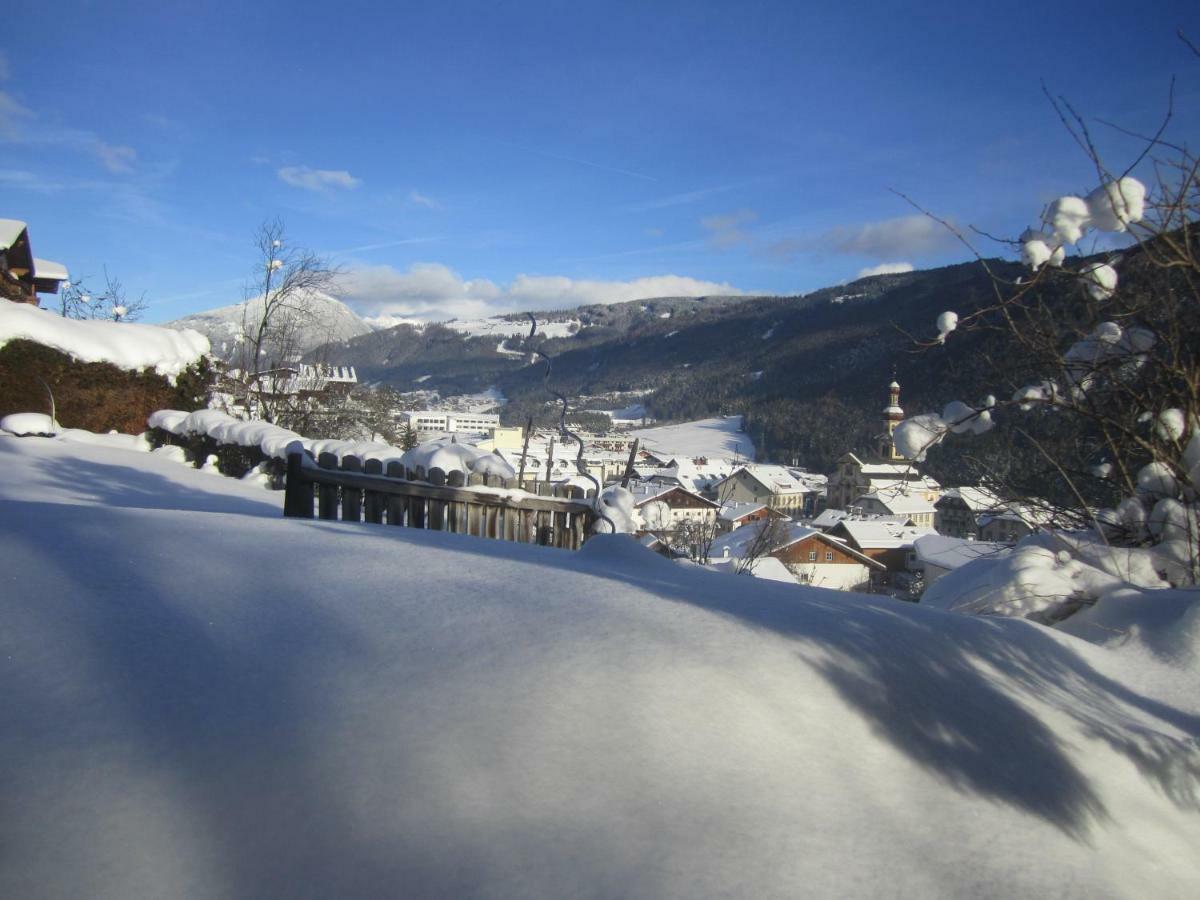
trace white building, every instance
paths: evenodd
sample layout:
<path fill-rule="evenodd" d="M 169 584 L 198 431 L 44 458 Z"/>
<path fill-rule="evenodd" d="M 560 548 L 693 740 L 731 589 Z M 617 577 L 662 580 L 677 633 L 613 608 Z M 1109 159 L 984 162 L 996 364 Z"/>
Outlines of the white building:
<path fill-rule="evenodd" d="M 912 494 L 896 489 L 881 492 L 874 492 L 862 495 L 853 501 L 852 506 L 857 508 L 867 515 L 894 516 L 910 519 L 915 526 L 933 529 L 936 513 L 934 505 L 927 500 L 923 494 Z"/>
<path fill-rule="evenodd" d="M 800 469 L 776 465 L 748 464 L 740 467 L 715 487 L 716 493 L 722 502 L 749 502 L 766 504 L 771 508 L 791 516 L 810 515 L 814 512 L 818 499 L 825 490 L 826 477 L 806 472 Z"/>
<path fill-rule="evenodd" d="M 499 428 L 500 419 L 498 414 L 432 410 L 405 411 L 401 414 L 400 423 L 408 425 L 419 433 L 489 433 L 492 429 Z"/>

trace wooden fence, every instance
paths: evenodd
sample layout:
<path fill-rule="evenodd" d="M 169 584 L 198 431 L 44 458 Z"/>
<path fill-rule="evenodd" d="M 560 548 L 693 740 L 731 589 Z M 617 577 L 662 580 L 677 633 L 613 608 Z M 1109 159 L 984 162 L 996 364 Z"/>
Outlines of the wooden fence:
<path fill-rule="evenodd" d="M 471 489 L 476 487 L 517 488 L 517 480 L 457 472 L 446 473 L 439 469 L 408 471 L 397 461 L 388 462 L 386 470 L 379 460 L 362 461 L 351 455 L 339 460 L 334 454 L 322 453 L 315 467 L 301 454 L 290 454 L 287 463 L 284 516 L 308 518 L 318 517 L 322 519 L 397 525 L 578 550 L 588 536 L 596 514 L 589 499 L 596 493 L 569 485 L 537 484 L 537 495 L 522 493 L 514 495 Z"/>

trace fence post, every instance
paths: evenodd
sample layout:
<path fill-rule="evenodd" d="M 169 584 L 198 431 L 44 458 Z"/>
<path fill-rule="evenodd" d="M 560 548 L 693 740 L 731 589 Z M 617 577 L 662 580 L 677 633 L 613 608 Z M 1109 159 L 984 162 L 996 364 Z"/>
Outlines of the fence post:
<path fill-rule="evenodd" d="M 287 473 L 285 490 L 284 517 L 313 518 L 313 484 L 303 478 L 303 457 L 301 453 L 289 453 L 287 460 Z"/>

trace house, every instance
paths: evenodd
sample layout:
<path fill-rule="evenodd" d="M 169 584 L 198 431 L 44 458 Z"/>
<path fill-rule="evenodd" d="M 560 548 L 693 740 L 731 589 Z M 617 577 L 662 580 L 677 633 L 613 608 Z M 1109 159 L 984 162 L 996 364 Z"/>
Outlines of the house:
<path fill-rule="evenodd" d="M 910 519 L 916 526 L 933 529 L 936 512 L 935 507 L 921 493 L 909 494 L 902 488 L 893 487 L 885 491 L 865 494 L 855 499 L 852 506 L 869 516 L 898 516 Z"/>
<path fill-rule="evenodd" d="M 934 533 L 932 528 L 909 525 L 895 519 L 876 518 L 872 519 L 845 519 L 839 522 L 827 532 L 830 536 L 843 539 L 849 546 L 883 565 L 887 572 L 873 573 L 872 586 L 878 590 L 893 585 L 899 576 L 918 571 L 918 565 L 913 546 L 918 537 Z"/>
<path fill-rule="evenodd" d="M 873 574 L 884 575 L 886 566 L 851 547 L 844 541 L 807 526 L 796 524 L 784 524 L 772 547 L 763 555 L 784 565 L 801 583 L 841 590 L 865 590 L 871 582 Z M 759 522 L 747 525 L 720 536 L 713 542 L 712 555 L 714 559 L 728 558 L 743 559 L 761 536 L 763 524 Z M 759 562 L 754 564 L 754 574 L 758 574 Z"/>
<path fill-rule="evenodd" d="M 978 534 L 981 541 L 1013 544 L 1047 524 L 1046 517 L 1040 515 L 1034 510 L 1016 503 L 1011 503 L 982 514 L 978 520 Z"/>
<path fill-rule="evenodd" d="M 650 471 L 646 476 L 648 480 L 666 484 L 676 484 L 712 500 L 722 499 L 718 495 L 719 486 L 734 470 L 733 464 L 723 459 L 710 460 L 704 457 L 690 459 L 677 457 L 669 461 L 666 465 Z"/>
<path fill-rule="evenodd" d="M 1003 502 L 999 496 L 986 488 L 975 486 L 948 488 L 934 505 L 936 512 L 934 526 L 938 533 L 949 537 L 962 538 L 978 538 L 978 520 L 981 514 L 1002 506 Z"/>
<path fill-rule="evenodd" d="M 682 522 L 692 522 L 710 529 L 716 523 L 717 513 L 720 508 L 718 504 L 680 486 L 642 482 L 631 484 L 630 489 L 634 498 L 634 506 L 642 515 L 648 531 L 663 532 L 675 530 Z M 652 504 L 658 504 L 652 513 L 647 508 Z"/>
<path fill-rule="evenodd" d="M 39 305 L 38 293 L 57 293 L 61 285 L 69 281 L 68 272 L 62 264 L 33 257 L 26 223 L 18 220 L 0 219 L 0 297 L 15 302 Z"/>
<path fill-rule="evenodd" d="M 790 516 L 797 517 L 813 514 L 825 487 L 825 477 L 808 473 L 801 469 L 777 465 L 747 464 L 740 467 L 715 486 L 716 494 L 723 502 L 760 503 Z"/>
<path fill-rule="evenodd" d="M 873 580 L 886 574 L 886 566 L 831 535 L 806 526 L 793 525 L 785 544 L 771 551 L 770 555 L 784 563 L 797 577 L 801 583 L 841 590 L 868 590 Z"/>
<path fill-rule="evenodd" d="M 722 531 L 729 532 L 746 525 L 761 521 L 770 517 L 784 517 L 782 513 L 772 510 L 766 504 L 750 502 L 743 503 L 727 502 L 722 504 L 718 513 L 718 522 Z"/>

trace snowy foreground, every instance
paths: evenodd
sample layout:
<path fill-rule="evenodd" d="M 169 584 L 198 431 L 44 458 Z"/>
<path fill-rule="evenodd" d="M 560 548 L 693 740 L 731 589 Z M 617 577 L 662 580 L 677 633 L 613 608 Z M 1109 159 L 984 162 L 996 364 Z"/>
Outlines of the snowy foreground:
<path fill-rule="evenodd" d="M 689 570 L 648 553 L 623 536 L 597 537 L 577 553 L 384 527 L 281 519 L 281 495 L 180 465 L 170 455 L 42 438 L 0 437 L 0 704 L 0 897 L 163 897 L 1191 897 L 1199 895 L 1200 682 L 1195 655 L 1168 664 L 1140 642 L 1109 650 L 1025 621 L 972 618 L 893 602 Z"/>

